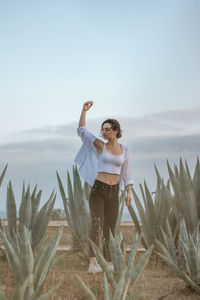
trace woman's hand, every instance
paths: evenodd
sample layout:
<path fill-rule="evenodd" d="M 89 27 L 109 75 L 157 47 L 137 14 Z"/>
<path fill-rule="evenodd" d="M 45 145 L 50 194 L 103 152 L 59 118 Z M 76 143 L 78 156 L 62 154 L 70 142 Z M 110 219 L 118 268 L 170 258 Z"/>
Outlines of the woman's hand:
<path fill-rule="evenodd" d="M 88 101 L 84 103 L 83 108 L 84 111 L 88 111 L 91 107 L 93 105 L 93 101 Z"/>
<path fill-rule="evenodd" d="M 131 194 L 131 190 L 128 190 L 127 193 L 127 197 L 126 206 L 127 206 L 131 205 L 132 199 Z"/>

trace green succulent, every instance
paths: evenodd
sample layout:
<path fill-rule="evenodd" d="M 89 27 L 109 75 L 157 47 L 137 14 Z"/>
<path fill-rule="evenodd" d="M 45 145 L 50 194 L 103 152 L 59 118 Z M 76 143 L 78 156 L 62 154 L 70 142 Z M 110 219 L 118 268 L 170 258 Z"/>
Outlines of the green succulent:
<path fill-rule="evenodd" d="M 127 263 L 125 261 L 125 253 L 121 249 L 121 238 L 117 236 L 113 237 L 110 231 L 110 251 L 115 273 L 116 273 L 117 281 L 107 262 L 104 258 L 99 248 L 91 241 L 98 262 L 104 272 L 104 299 L 107 300 L 112 299 L 116 300 L 131 299 L 135 299 L 134 286 L 135 282 L 136 282 L 148 263 L 151 254 L 153 249 L 153 245 L 146 251 L 135 265 L 134 264 L 135 255 L 138 249 L 141 240 L 141 236 L 136 235 L 133 241 L 133 245 L 130 252 Z M 88 299 L 92 300 L 96 299 L 95 295 L 92 292 L 84 283 L 77 274 L 76 278 L 82 291 L 84 296 Z M 112 288 L 112 291 L 109 291 L 108 282 L 109 282 Z"/>
<path fill-rule="evenodd" d="M 164 241 L 163 243 L 157 240 L 156 241 L 159 251 L 157 252 L 160 258 L 165 261 L 166 264 L 182 279 L 193 289 L 200 295 L 200 240 L 199 225 L 198 223 L 192 235 L 186 228 L 185 220 L 183 219 L 180 223 L 180 230 L 178 236 L 178 242 L 176 245 L 172 231 L 170 226 L 168 222 L 166 231 L 162 230 Z"/>
<path fill-rule="evenodd" d="M 67 197 L 64 189 L 63 184 L 59 175 L 57 171 L 57 177 L 60 191 L 63 202 L 67 222 L 71 230 L 74 237 L 74 241 L 78 241 L 85 250 L 88 255 L 88 238 L 90 230 L 91 222 L 90 212 L 89 205 L 89 195 L 91 187 L 85 182 L 83 188 L 82 186 L 80 176 L 76 165 L 73 168 L 73 186 L 72 181 L 70 177 L 69 172 L 67 172 L 67 185 L 68 195 Z"/>
<path fill-rule="evenodd" d="M 49 296 L 58 286 L 53 288 L 45 294 L 41 295 L 44 282 L 54 261 L 54 257 L 62 232 L 61 228 L 48 244 L 46 231 L 51 215 L 54 206 L 56 195 L 53 191 L 49 199 L 39 211 L 39 207 L 42 191 L 37 192 L 37 185 L 31 194 L 29 185 L 27 189 L 23 183 L 22 198 L 19 210 L 19 217 L 17 221 L 17 211 L 14 193 L 11 182 L 10 180 L 7 189 L 7 213 L 8 227 L 4 228 L 1 223 L 0 232 L 0 236 L 3 242 L 5 248 L 5 252 L 14 280 L 15 287 L 12 299 L 21 300 L 47 299 Z M 7 299 L 1 287 L 0 290 L 0 299 Z"/>

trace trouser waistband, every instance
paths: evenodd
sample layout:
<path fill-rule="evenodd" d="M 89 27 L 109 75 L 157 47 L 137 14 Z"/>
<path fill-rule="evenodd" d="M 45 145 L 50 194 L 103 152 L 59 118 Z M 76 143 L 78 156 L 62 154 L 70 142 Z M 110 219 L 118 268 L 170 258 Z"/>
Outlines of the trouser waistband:
<path fill-rule="evenodd" d="M 94 185 L 92 186 L 97 187 L 99 187 L 107 189 L 114 190 L 119 188 L 119 183 L 112 185 L 108 184 L 98 180 L 99 179 L 95 179 Z"/>

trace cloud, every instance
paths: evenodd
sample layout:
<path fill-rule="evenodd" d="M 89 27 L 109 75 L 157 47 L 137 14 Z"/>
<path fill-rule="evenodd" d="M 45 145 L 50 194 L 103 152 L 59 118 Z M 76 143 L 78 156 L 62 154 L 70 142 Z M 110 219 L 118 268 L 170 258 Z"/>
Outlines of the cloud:
<path fill-rule="evenodd" d="M 147 115 L 140 118 L 127 118 L 115 117 L 119 120 L 123 130 L 123 136 L 118 142 L 128 144 L 131 155 L 132 175 L 135 185 L 135 189 L 139 193 L 139 185 L 145 178 L 151 190 L 155 189 L 156 177 L 154 167 L 155 162 L 162 176 L 167 179 L 168 177 L 166 160 L 168 159 L 171 164 L 179 162 L 180 156 L 184 159 L 186 158 L 192 171 L 193 170 L 200 147 L 200 108 L 194 108 L 194 109 L 164 112 L 159 114 Z M 38 188 L 43 190 L 43 201 L 46 201 L 54 187 L 58 191 L 56 207 L 63 207 L 58 188 L 56 176 L 57 169 L 66 185 L 66 173 L 68 169 L 72 173 L 73 160 L 81 145 L 81 141 L 76 132 L 78 123 L 74 122 L 69 124 L 59 126 L 40 128 L 13 134 L 1 139 L 0 150 L 1 163 L 0 167 L 2 170 L 7 161 L 9 165 L 3 185 L 0 192 L 1 198 L 1 210 L 5 210 L 6 183 L 11 178 L 16 196 L 16 201 L 19 206 L 21 195 L 22 183 L 25 178 L 26 183 L 30 182 L 32 187 L 38 182 Z M 100 126 L 104 119 L 100 118 L 98 119 L 89 119 L 87 123 L 88 129 L 100 139 Z"/>

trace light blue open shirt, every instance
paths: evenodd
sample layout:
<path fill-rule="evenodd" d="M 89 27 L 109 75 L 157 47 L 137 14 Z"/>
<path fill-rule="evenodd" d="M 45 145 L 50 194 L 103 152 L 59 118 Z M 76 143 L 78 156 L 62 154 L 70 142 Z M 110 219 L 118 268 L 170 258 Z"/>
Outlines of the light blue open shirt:
<path fill-rule="evenodd" d="M 77 128 L 77 131 L 78 135 L 81 139 L 83 144 L 82 145 L 74 160 L 75 163 L 79 165 L 79 172 L 85 181 L 92 186 L 93 186 L 95 180 L 97 176 L 97 168 L 98 154 L 96 149 L 93 143 L 96 139 L 96 137 L 92 133 L 87 130 L 86 126 L 81 126 L 83 127 Z M 131 172 L 130 157 L 128 147 L 122 144 L 121 144 L 123 152 L 124 158 L 119 177 L 119 192 L 126 186 L 130 184 L 133 184 L 133 180 L 131 178 Z"/>

